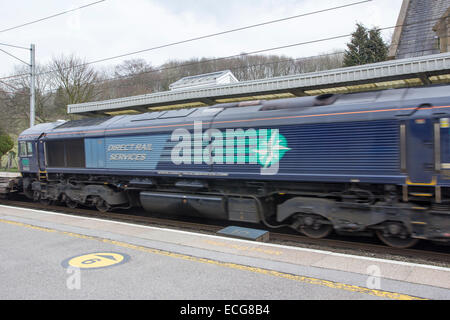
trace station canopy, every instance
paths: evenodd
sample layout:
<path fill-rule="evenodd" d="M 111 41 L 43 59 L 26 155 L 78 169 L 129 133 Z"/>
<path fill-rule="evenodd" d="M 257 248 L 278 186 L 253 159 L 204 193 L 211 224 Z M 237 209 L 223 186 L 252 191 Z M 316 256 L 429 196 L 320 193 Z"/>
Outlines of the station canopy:
<path fill-rule="evenodd" d="M 68 105 L 68 113 L 91 116 L 102 115 L 114 115 L 144 113 L 152 111 L 207 106 L 221 103 L 256 100 L 265 100 L 332 93 L 346 93 L 437 84 L 450 83 L 450 52 L 439 54 L 396 60 L 358 66 L 308 73 L 249 81 L 238 82 L 235 78 L 225 79 L 225 83 L 220 83 L 220 77 L 233 75 L 229 71 L 225 71 L 180 79 L 171 86 L 172 90 L 122 98 Z M 193 85 L 197 81 L 198 85 Z"/>

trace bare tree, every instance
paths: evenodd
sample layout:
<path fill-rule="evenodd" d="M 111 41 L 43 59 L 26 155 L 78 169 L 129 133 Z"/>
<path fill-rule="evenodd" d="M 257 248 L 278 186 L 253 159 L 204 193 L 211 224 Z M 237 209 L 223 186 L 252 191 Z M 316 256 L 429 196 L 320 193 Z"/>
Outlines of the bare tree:
<path fill-rule="evenodd" d="M 159 70 L 154 69 L 148 62 L 143 59 L 133 59 L 129 60 L 126 60 L 120 64 L 115 66 L 112 71 L 105 71 L 98 77 L 103 79 L 97 86 L 97 88 L 100 93 L 102 99 L 108 99 L 150 93 L 156 91 L 162 91 L 159 78 L 160 76 Z"/>
<path fill-rule="evenodd" d="M 55 102 L 59 108 L 65 108 L 70 104 L 82 103 L 94 100 L 97 93 L 95 89 L 95 83 L 98 79 L 98 74 L 92 66 L 88 64 L 84 60 L 73 55 L 67 56 L 62 55 L 58 58 L 54 58 L 50 64 L 50 68 L 54 76 L 52 78 L 52 86 L 57 89 L 55 100 Z"/>
<path fill-rule="evenodd" d="M 138 75 L 144 72 L 148 71 L 152 69 L 151 65 L 148 63 L 143 59 L 133 59 L 129 60 L 125 60 L 122 64 L 116 66 L 115 69 L 115 76 L 118 77 L 126 77 L 136 75 Z"/>
<path fill-rule="evenodd" d="M 53 113 L 51 109 L 52 93 L 51 94 L 52 86 L 52 75 L 49 71 L 49 66 L 37 64 L 36 68 L 35 89 L 35 111 L 36 119 L 38 123 L 48 122 L 52 119 Z M 19 112 L 17 113 L 24 116 L 29 123 L 29 109 L 30 77 L 21 77 L 13 80 L 9 83 L 15 87 L 15 91 L 13 108 Z M 29 71 L 27 66 L 17 66 L 15 69 L 14 74 L 25 74 Z"/>

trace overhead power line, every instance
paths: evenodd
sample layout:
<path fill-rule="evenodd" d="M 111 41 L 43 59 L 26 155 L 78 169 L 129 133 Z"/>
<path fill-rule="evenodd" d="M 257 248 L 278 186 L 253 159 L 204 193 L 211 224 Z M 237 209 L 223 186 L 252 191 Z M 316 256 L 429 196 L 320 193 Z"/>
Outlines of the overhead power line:
<path fill-rule="evenodd" d="M 195 65 L 197 65 L 211 62 L 215 62 L 235 58 L 243 56 L 250 55 L 267 51 L 278 49 L 278 48 L 273 48 L 240 54 L 229 56 L 217 58 L 208 59 L 196 62 L 181 64 L 181 65 L 165 67 L 158 68 L 141 72 L 136 74 L 120 76 L 101 80 L 94 83 L 95 84 L 100 84 L 104 82 L 119 80 L 136 77 L 145 74 L 155 73 L 168 70 L 174 69 L 178 69 Z M 291 61 L 305 60 L 315 58 L 326 56 L 335 55 L 345 52 L 342 51 L 340 52 L 334 52 L 332 53 L 313 56 L 287 59 L 271 62 L 250 65 L 246 67 L 254 67 L 263 65 L 267 65 Z M 230 68 L 233 69 L 241 69 L 245 67 L 243 67 Z M 301 45 L 299 44 L 294 44 L 288 46 Z"/>
<path fill-rule="evenodd" d="M 351 34 L 343 35 L 332 37 L 320 39 L 297 43 L 281 46 L 264 49 L 243 53 L 233 55 L 224 57 L 210 59 L 199 62 L 200 63 L 208 62 L 217 61 L 238 57 L 244 55 L 250 55 L 272 51 L 292 47 L 321 42 L 342 38 L 351 36 Z M 53 73 L 61 70 L 48 70 L 50 71 L 45 71 L 37 74 L 38 76 Z M 90 62 L 82 64 L 76 66 L 72 66 L 65 69 L 70 69 L 87 65 L 94 63 L 95 62 Z M 190 63 L 192 64 L 182 65 L 185 66 L 194 64 L 198 63 Z M 148 71 L 143 73 L 154 72 L 152 71 Z M 122 76 L 117 78 L 119 79 L 124 76 Z M 166 69 L 163 68 L 159 70 Z"/>
<path fill-rule="evenodd" d="M 301 42 L 275 47 L 258 50 L 249 52 L 245 52 L 244 55 L 252 55 L 272 51 L 294 47 L 299 46 L 316 43 L 345 38 L 352 36 L 352 33 L 347 34 L 330 37 Z M 181 67 L 202 63 L 211 62 L 229 59 L 241 56 L 244 54 L 242 53 L 238 54 L 232 55 L 229 56 L 209 59 L 194 63 L 190 63 L 178 66 L 176 68 Z M 401 26 L 417 24 L 430 21 L 437 20 L 439 19 L 430 19 L 410 24 L 398 25 L 380 28 L 377 29 L 382 30 L 387 30 L 395 28 Z M 69 67 L 71 68 L 84 66 L 102 61 L 110 59 L 108 58 L 97 61 L 94 61 L 85 63 L 75 66 Z M 167 68 L 159 68 L 161 69 L 145 71 L 142 73 L 148 73 L 161 71 Z M 52 73 L 54 73 L 56 70 L 43 71 L 45 72 L 38 73 L 38 75 L 42 75 Z M 128 76 L 118 76 L 120 77 L 111 78 L 108 80 L 113 80 L 120 79 Z M 169 69 L 175 67 L 166 67 Z"/>
<path fill-rule="evenodd" d="M 124 57 L 136 54 L 155 50 L 186 43 L 200 40 L 217 36 L 235 32 L 262 26 L 276 23 L 289 20 L 307 16 L 335 10 L 365 3 L 373 1 L 371 0 L 365 0 L 344 5 L 315 11 L 297 15 L 265 22 L 247 26 L 237 28 L 215 33 L 183 40 L 162 45 L 154 47 L 132 52 L 127 53 L 110 57 L 97 60 L 86 63 L 85 65 L 97 63 Z"/>
<path fill-rule="evenodd" d="M 0 43 L 0 45 L 5 46 L 16 48 L 24 49 L 26 50 L 30 50 L 30 48 L 28 48 L 20 46 L 8 44 L 2 43 Z"/>
<path fill-rule="evenodd" d="M 29 25 L 39 22 L 49 19 L 59 16 L 75 11 L 94 5 L 103 2 L 107 0 L 101 0 L 81 6 L 80 7 L 68 10 L 49 16 L 36 20 L 25 23 L 12 27 L 0 30 L 0 34 L 1 33 L 9 31 L 23 27 Z"/>
<path fill-rule="evenodd" d="M 202 64 L 210 62 L 218 59 L 211 59 L 192 63 L 188 63 L 175 66 L 158 68 L 134 74 L 115 77 L 104 79 L 99 80 L 92 83 L 94 85 L 99 85 L 106 82 L 111 82 L 117 80 L 122 80 L 126 79 L 140 76 L 144 74 L 155 73 L 168 70 L 174 69 L 178 69 L 194 65 Z M 314 59 L 342 54 L 345 52 L 343 51 L 336 51 L 336 52 L 304 57 L 283 59 L 281 60 L 271 61 L 263 63 L 259 63 L 243 66 L 239 66 L 230 68 L 228 69 L 232 71 L 262 66 L 274 65 L 273 64 L 289 62 L 296 62 L 302 60 Z M 41 92 L 44 94 L 53 93 L 57 91 L 57 89 L 51 89 Z M 159 78 L 158 81 L 170 80 L 174 77 L 168 77 L 166 78 Z M 7 92 L 12 94 L 29 95 L 29 93 Z M 122 85 L 117 86 L 120 87 L 128 87 L 131 85 Z M 8 84 L 0 80 L 0 83 Z M 225 58 L 218 58 L 221 59 L 227 59 Z"/>
<path fill-rule="evenodd" d="M 205 60 L 173 66 L 167 67 L 163 67 L 149 70 L 134 74 L 115 77 L 104 79 L 99 80 L 92 83 L 94 85 L 99 85 L 106 82 L 112 82 L 118 80 L 131 79 L 140 76 L 144 74 L 155 73 L 168 70 L 175 69 L 179 69 L 195 65 L 199 65 L 211 62 L 227 59 L 234 57 L 242 56 L 243 54 L 232 56 Z M 230 70 L 237 70 L 262 66 L 270 65 L 279 63 L 290 62 L 296 62 L 301 60 L 305 60 L 324 57 L 342 54 L 346 51 L 337 51 L 329 53 L 312 56 L 303 57 L 295 58 L 290 58 L 279 60 L 262 63 L 253 64 L 249 65 L 230 68 Z M 48 90 L 44 90 L 41 94 L 46 94 L 55 93 L 58 89 L 52 89 Z M 15 92 L 9 92 L 3 91 L 10 94 L 23 95 L 27 96 L 30 94 L 25 92 L 21 93 Z M 174 79 L 173 80 L 178 80 L 172 77 L 167 77 L 165 78 L 160 78 L 156 81 L 162 81 Z M 121 84 L 115 88 L 128 87 L 136 84 Z M 415 53 L 420 51 L 411 51 L 406 53 Z M 9 100 L 7 99 L 0 99 L 1 100 Z M 394 44 L 399 44 L 397 43 L 391 43 Z"/>
<path fill-rule="evenodd" d="M 10 84 L 9 84 L 5 82 L 0 80 L 0 84 L 1 83 L 12 89 L 12 90 L 17 91 L 18 89 Z M 14 92 L 10 92 L 4 91 L 3 92 L 14 94 Z"/>
<path fill-rule="evenodd" d="M 123 57 L 164 48 L 181 44 L 213 37 L 221 35 L 244 30 L 280 22 L 294 19 L 307 16 L 340 9 L 349 7 L 373 1 L 374 0 L 365 0 L 348 4 L 315 11 L 296 15 L 279 19 L 264 22 L 228 30 L 220 32 L 202 36 L 171 43 L 158 46 L 137 51 L 127 53 L 97 60 L 88 62 L 76 66 L 72 66 L 69 68 L 80 67 L 92 64 L 98 63 Z M 3 30 L 0 30 L 0 33 L 43 20 L 76 10 L 105 1 L 107 0 L 102 0 L 74 9 L 28 23 L 15 27 Z M 3 79 L 14 78 L 23 76 L 23 74 L 0 78 L 0 80 Z M 57 70 L 52 70 L 50 71 L 44 72 L 36 75 L 48 74 L 47 73 L 55 72 Z"/>
<path fill-rule="evenodd" d="M 325 12 L 339 9 L 357 5 L 373 1 L 374 0 L 365 0 L 344 5 L 315 11 L 270 21 L 233 29 L 216 33 L 198 37 L 171 43 L 150 48 L 115 56 L 92 61 L 73 66 L 66 68 L 67 69 L 84 66 L 97 63 L 103 62 L 136 54 L 155 50 L 185 43 L 199 40 L 208 38 L 252 28 L 275 23 L 288 20 Z M 346 35 L 311 41 L 305 42 L 284 46 L 256 51 L 247 53 L 248 54 L 253 54 L 276 50 L 311 43 L 331 40 L 350 36 L 351 35 Z M 56 70 L 52 70 L 36 74 L 39 75 L 56 72 Z M 225 59 L 240 55 L 233 55 L 233 56 L 222 58 L 218 59 Z"/>
<path fill-rule="evenodd" d="M 271 51 L 293 47 L 298 46 L 322 42 L 344 38 L 352 36 L 353 32 L 349 34 L 341 35 L 319 39 L 307 41 L 281 46 L 258 50 L 250 52 L 244 53 L 248 55 L 261 53 Z M 168 46 L 195 40 L 186 40 L 184 41 L 170 44 L 152 48 L 147 49 L 136 52 L 132 52 L 118 56 L 106 58 L 98 60 L 87 62 L 73 67 L 80 67 L 105 61 L 138 53 L 146 51 L 154 50 Z M 407 24 L 390 26 L 388 27 L 378 28 L 379 31 L 392 29 L 397 27 L 413 25 L 431 21 L 439 20 L 441 18 L 435 18 Z M 237 54 L 231 56 L 216 58 L 207 61 L 213 61 L 227 59 L 240 56 L 243 54 Z M 346 6 L 355 5 L 363 2 L 356 2 L 358 3 L 349 4 Z M 56 71 L 52 70 L 52 71 L 43 72 L 42 74 L 50 73 Z M 333 7 L 335 8 L 326 9 L 327 11 L 335 9 L 341 7 Z M 314 12 L 316 13 L 326 11 L 324 10 Z M 223 32 L 219 34 L 227 33 L 227 31 Z M 313 14 L 313 13 L 304 14 L 304 15 Z M 204 36 L 203 38 L 208 36 Z"/>
<path fill-rule="evenodd" d="M 288 48 L 298 46 L 333 40 L 343 38 L 350 37 L 352 33 L 348 34 L 318 39 L 307 41 L 275 47 L 258 50 L 244 53 L 247 55 L 250 55 Z M 166 67 L 169 68 L 178 68 L 194 64 L 198 64 L 207 62 L 218 61 L 232 58 L 244 55 L 242 53 L 238 54 L 224 57 L 214 58 L 194 63 L 187 64 L 181 65 L 174 67 Z M 397 27 L 408 26 L 419 24 L 427 22 L 439 20 L 441 18 L 435 18 L 433 19 L 428 19 L 412 23 L 407 23 L 400 25 L 388 26 L 390 27 L 377 28 L 380 30 L 387 30 L 392 29 Z M 116 58 L 112 57 L 84 63 L 66 68 L 67 69 L 81 67 L 92 64 L 109 60 Z M 0 78 L 0 80 L 22 77 L 26 76 L 26 74 L 19 74 Z M 61 70 L 49 70 L 38 73 L 37 72 L 37 76 L 42 75 L 48 74 L 56 72 Z M 104 81 L 110 81 L 123 78 L 128 76 L 120 76 L 115 78 L 111 78 Z M 166 69 L 164 68 L 160 68 L 162 69 L 145 71 L 143 73 L 155 72 Z M 136 52 L 131 52 L 126 55 L 131 55 Z M 148 51 L 153 49 L 147 49 Z"/>
<path fill-rule="evenodd" d="M 0 52 L 1 51 L 6 54 L 15 59 L 29 66 L 30 66 L 30 64 L 17 57 L 10 53 L 0 48 Z"/>
<path fill-rule="evenodd" d="M 21 74 L 13 75 L 0 78 L 0 80 L 13 79 L 18 78 L 22 78 L 26 77 L 30 75 L 30 73 L 23 73 Z"/>
<path fill-rule="evenodd" d="M 330 53 L 305 57 L 293 58 L 271 61 L 263 63 L 258 63 L 249 65 L 233 67 L 229 68 L 230 71 L 237 70 L 254 68 L 255 67 L 267 66 L 289 62 L 295 63 L 301 60 L 308 60 L 317 59 L 329 56 L 334 56 L 346 53 L 343 51 L 337 51 Z M 94 85 L 98 85 L 106 82 L 110 82 L 118 80 L 130 79 L 146 74 L 169 70 L 172 69 L 180 69 L 189 66 L 202 64 L 207 63 L 213 61 L 213 60 L 205 60 L 197 62 L 184 64 L 176 66 L 167 67 L 161 68 L 145 71 L 135 74 L 104 79 L 102 79 L 93 83 Z M 173 77 L 158 78 L 157 81 L 160 82 L 168 80 L 174 81 L 179 80 L 179 77 L 175 77 L 171 76 Z M 120 84 L 119 86 L 115 86 L 115 88 L 130 87 L 136 84 Z M 55 90 L 50 90 L 43 93 L 50 93 Z"/>
<path fill-rule="evenodd" d="M 94 85 L 98 85 L 102 84 L 106 82 L 114 82 L 112 81 L 131 79 L 146 74 L 156 73 L 169 70 L 175 69 L 179 69 L 191 66 L 205 64 L 205 63 L 214 62 L 222 60 L 230 59 L 234 57 L 239 57 L 245 55 L 249 55 L 250 53 L 240 54 L 232 56 L 203 60 L 196 62 L 187 63 L 174 66 L 164 67 L 149 70 L 140 72 L 135 74 L 120 76 L 104 79 L 99 80 L 92 83 Z M 253 64 L 249 65 L 230 68 L 230 70 L 238 70 L 247 68 L 247 69 L 255 67 L 264 66 L 287 62 L 293 62 L 295 63 L 301 60 L 305 60 L 330 56 L 333 56 L 346 53 L 344 51 L 338 51 L 329 53 L 311 56 L 295 58 L 290 58 L 273 61 L 262 63 Z M 160 78 L 158 80 L 159 82 L 169 80 L 177 80 L 176 78 L 170 77 Z M 57 89 L 52 89 L 41 92 L 44 94 L 56 93 Z M 116 87 L 120 87 L 119 88 L 132 86 L 129 84 L 122 84 Z M 15 93 L 21 95 L 30 95 L 27 93 Z M 412 51 L 408 53 L 414 53 L 418 51 Z M 397 43 L 391 43 L 394 44 L 399 44 Z"/>

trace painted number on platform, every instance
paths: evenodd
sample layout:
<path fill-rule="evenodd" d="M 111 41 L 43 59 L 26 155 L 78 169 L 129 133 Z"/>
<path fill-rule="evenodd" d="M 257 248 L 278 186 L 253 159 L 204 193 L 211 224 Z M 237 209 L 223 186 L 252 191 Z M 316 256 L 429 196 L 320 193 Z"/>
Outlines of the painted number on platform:
<path fill-rule="evenodd" d="M 91 253 L 73 257 L 65 260 L 62 264 L 66 268 L 70 266 L 75 267 L 82 269 L 88 269 L 103 268 L 112 266 L 124 263 L 129 260 L 129 256 L 125 254 L 112 252 L 100 252 L 98 253 Z"/>

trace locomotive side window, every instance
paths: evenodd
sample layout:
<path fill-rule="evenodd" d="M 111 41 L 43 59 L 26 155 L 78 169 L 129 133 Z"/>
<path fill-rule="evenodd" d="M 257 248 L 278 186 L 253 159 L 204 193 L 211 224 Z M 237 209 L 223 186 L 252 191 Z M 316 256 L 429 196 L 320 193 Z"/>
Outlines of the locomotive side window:
<path fill-rule="evenodd" d="M 22 157 L 29 157 L 33 156 L 33 149 L 32 142 L 25 142 L 21 141 L 23 142 L 19 142 L 19 156 Z"/>
<path fill-rule="evenodd" d="M 27 142 L 27 152 L 28 156 L 32 156 L 33 155 L 33 151 L 32 142 Z"/>
<path fill-rule="evenodd" d="M 48 160 L 48 166 L 55 168 L 85 168 L 85 160 L 84 139 L 72 139 L 74 140 L 54 141 L 46 141 L 46 149 Z"/>
<path fill-rule="evenodd" d="M 24 142 L 19 142 L 19 156 L 21 157 L 25 157 L 27 156 L 26 149 L 26 143 Z"/>
<path fill-rule="evenodd" d="M 69 140 L 65 141 L 66 154 L 67 158 L 67 167 L 72 168 L 84 168 L 85 166 L 85 159 L 84 140 L 82 139 L 77 139 L 73 140 Z"/>
<path fill-rule="evenodd" d="M 62 141 L 48 141 L 46 143 L 48 162 L 48 166 L 51 167 L 55 167 L 59 168 L 61 167 L 65 167 L 65 157 L 64 142 Z"/>

